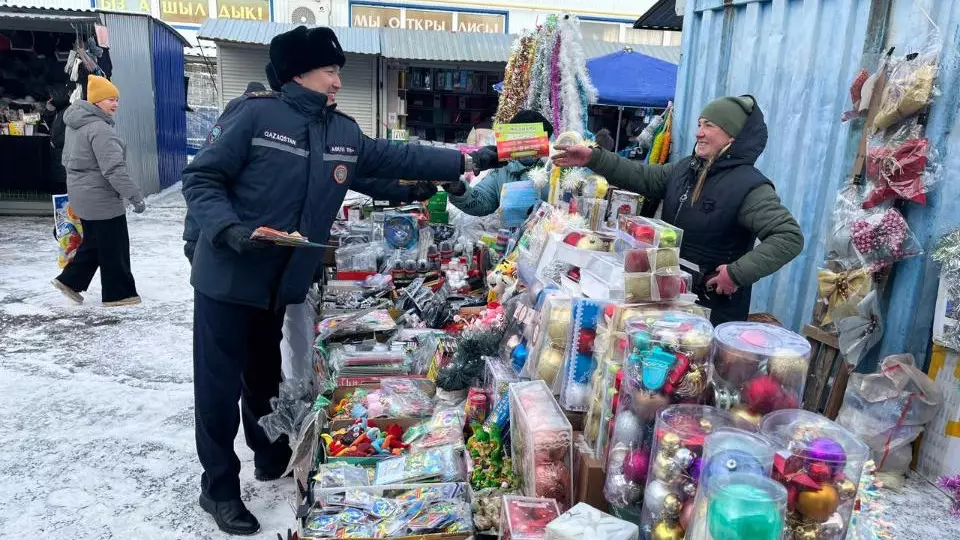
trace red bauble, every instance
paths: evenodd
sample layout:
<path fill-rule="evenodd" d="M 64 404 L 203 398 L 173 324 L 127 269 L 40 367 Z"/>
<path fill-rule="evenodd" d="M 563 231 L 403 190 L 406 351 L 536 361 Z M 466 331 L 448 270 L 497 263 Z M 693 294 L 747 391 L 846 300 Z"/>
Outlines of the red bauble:
<path fill-rule="evenodd" d="M 682 275 L 676 275 L 668 274 L 666 275 L 656 275 L 657 286 L 662 300 L 672 300 L 687 292 L 687 284 Z"/>
<path fill-rule="evenodd" d="M 631 232 L 632 236 L 637 240 L 652 246 L 655 242 L 656 238 L 656 229 L 648 225 L 637 225 Z"/>
<path fill-rule="evenodd" d="M 627 272 L 651 272 L 651 267 L 647 251 L 644 249 L 634 249 L 626 252 L 625 257 L 624 270 Z"/>
<path fill-rule="evenodd" d="M 764 415 L 778 409 L 778 406 L 782 404 L 784 400 L 783 396 L 784 392 L 777 381 L 773 378 L 769 376 L 761 376 L 748 381 L 745 385 L 742 393 L 744 402 L 752 412 Z"/>
<path fill-rule="evenodd" d="M 605 317 L 611 318 L 615 315 L 616 309 L 616 305 L 614 304 L 609 304 L 604 307 L 604 313 Z"/>
<path fill-rule="evenodd" d="M 578 232 L 571 232 L 566 235 L 563 241 L 567 244 L 571 245 L 576 246 L 578 242 L 586 236 L 585 234 Z"/>
<path fill-rule="evenodd" d="M 578 335 L 577 342 L 577 352 L 584 354 L 592 354 L 594 347 L 594 342 L 596 338 L 596 334 L 595 330 L 587 329 L 581 329 Z"/>
<path fill-rule="evenodd" d="M 818 482 L 828 482 L 832 477 L 832 472 L 830 466 L 826 463 L 817 461 L 810 463 L 807 468 L 807 472 L 812 479 Z"/>

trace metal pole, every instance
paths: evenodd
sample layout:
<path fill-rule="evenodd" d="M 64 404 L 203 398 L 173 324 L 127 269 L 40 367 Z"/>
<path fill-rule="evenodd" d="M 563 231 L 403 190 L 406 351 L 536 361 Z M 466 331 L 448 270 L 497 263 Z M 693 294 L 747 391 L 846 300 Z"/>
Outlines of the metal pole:
<path fill-rule="evenodd" d="M 615 146 L 614 150 L 615 152 L 619 150 L 619 142 L 620 138 L 621 128 L 622 115 L 624 108 L 623 106 L 618 106 L 618 119 L 616 129 L 616 133 Z"/>

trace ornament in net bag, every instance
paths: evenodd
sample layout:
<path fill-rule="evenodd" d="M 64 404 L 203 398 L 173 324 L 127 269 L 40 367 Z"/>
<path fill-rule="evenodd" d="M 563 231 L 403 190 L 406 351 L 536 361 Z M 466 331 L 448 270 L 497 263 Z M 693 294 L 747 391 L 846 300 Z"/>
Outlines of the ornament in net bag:
<path fill-rule="evenodd" d="M 866 164 L 868 178 L 872 180 L 873 186 L 863 204 L 863 209 L 869 209 L 877 206 L 884 202 L 898 198 L 908 200 L 920 204 L 926 204 L 926 193 L 929 189 L 924 184 L 924 172 L 927 166 L 930 149 L 928 139 L 923 137 L 911 137 L 899 144 L 887 145 L 879 145 L 868 148 Z"/>
<path fill-rule="evenodd" d="M 883 212 L 872 214 L 864 218 L 856 220 L 851 224 L 851 236 L 854 247 L 864 265 L 868 265 L 872 272 L 877 272 L 901 260 L 921 254 L 922 251 L 902 215 L 893 207 Z"/>

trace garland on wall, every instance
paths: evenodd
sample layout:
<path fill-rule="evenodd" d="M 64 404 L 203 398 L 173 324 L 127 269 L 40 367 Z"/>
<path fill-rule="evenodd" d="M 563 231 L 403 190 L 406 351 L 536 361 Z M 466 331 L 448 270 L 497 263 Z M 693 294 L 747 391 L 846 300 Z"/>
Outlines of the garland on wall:
<path fill-rule="evenodd" d="M 578 18 L 570 15 L 551 16 L 536 32 L 521 36 L 514 45 L 506 68 L 502 94 L 495 120 L 499 123 L 508 123 L 521 108 L 536 110 L 551 120 L 557 133 L 569 130 L 587 134 L 587 120 L 588 106 L 597 100 L 597 91 L 589 77 Z"/>

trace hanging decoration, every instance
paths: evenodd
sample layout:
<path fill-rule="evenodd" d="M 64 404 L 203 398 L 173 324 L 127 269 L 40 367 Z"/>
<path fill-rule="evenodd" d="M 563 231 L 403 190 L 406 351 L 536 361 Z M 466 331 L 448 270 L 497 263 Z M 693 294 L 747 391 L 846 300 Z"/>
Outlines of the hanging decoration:
<path fill-rule="evenodd" d="M 597 91 L 590 79 L 586 66 L 586 58 L 578 19 L 571 15 L 550 16 L 545 24 L 532 33 L 521 36 L 514 45 L 507 66 L 499 106 L 495 119 L 497 124 L 508 123 L 518 111 L 524 108 L 539 112 L 549 119 L 557 132 L 570 131 L 587 134 L 587 118 L 589 105 L 596 102 Z"/>
<path fill-rule="evenodd" d="M 946 281 L 946 289 L 948 298 L 960 298 L 960 229 L 955 229 L 941 238 L 932 254 L 932 259 L 942 265 L 941 279 Z M 944 332 L 939 341 L 953 349 L 960 350 L 960 325 L 948 324 L 944 326 Z M 947 303 L 952 306 L 952 311 L 946 315 L 951 319 L 960 319 L 960 302 Z"/>
<path fill-rule="evenodd" d="M 514 45 L 506 67 L 503 87 L 496 116 L 496 124 L 509 123 L 526 101 L 527 89 L 529 85 L 531 69 L 531 63 L 533 56 L 535 42 L 533 33 L 527 32 L 520 36 Z"/>
<path fill-rule="evenodd" d="M 818 303 L 825 305 L 825 315 L 821 324 L 825 326 L 856 312 L 855 306 L 872 290 L 873 284 L 871 275 L 867 269 L 859 268 L 845 272 L 835 272 L 825 269 L 818 270 Z"/>
<path fill-rule="evenodd" d="M 843 319 L 837 322 L 838 338 L 840 350 L 847 362 L 852 366 L 856 367 L 867 352 L 880 342 L 883 334 L 882 314 L 879 308 L 877 295 L 876 291 L 871 291 L 857 306 L 857 314 Z"/>

